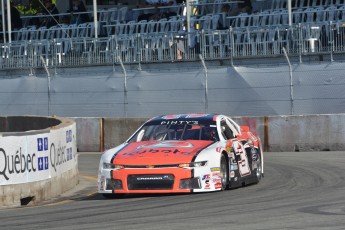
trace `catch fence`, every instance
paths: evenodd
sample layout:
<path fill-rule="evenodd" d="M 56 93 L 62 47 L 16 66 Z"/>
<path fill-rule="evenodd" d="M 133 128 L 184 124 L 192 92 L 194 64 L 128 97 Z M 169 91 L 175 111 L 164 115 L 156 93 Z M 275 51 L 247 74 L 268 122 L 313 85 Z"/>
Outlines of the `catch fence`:
<path fill-rule="evenodd" d="M 345 26 L 340 23 L 326 23 L 300 24 L 292 26 L 278 26 L 235 28 L 230 27 L 228 30 L 196 31 L 188 34 L 174 33 L 145 33 L 127 34 L 96 38 L 62 38 L 38 40 L 16 41 L 1 44 L 0 53 L 0 69 L 20 69 L 48 67 L 70 67 L 119 64 L 121 61 L 125 64 L 188 61 L 199 61 L 200 54 L 206 60 L 228 59 L 232 61 L 238 58 L 284 57 L 283 47 L 289 56 L 297 56 L 301 58 L 306 55 L 325 54 L 333 55 L 345 52 Z"/>

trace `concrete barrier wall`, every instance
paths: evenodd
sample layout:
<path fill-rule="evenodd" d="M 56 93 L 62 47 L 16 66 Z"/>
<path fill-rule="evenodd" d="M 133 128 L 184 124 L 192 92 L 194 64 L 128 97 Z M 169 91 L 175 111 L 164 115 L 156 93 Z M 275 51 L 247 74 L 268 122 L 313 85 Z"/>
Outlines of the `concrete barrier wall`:
<path fill-rule="evenodd" d="M 260 136 L 265 151 L 340 151 L 345 149 L 345 114 L 333 114 L 329 115 L 278 116 L 254 117 L 231 117 L 241 125 L 246 125 Z M 76 130 L 79 134 L 78 141 L 78 148 L 84 151 L 95 151 L 108 149 L 122 143 L 129 138 L 129 136 L 145 122 L 149 118 L 129 118 L 125 119 L 117 118 L 104 118 L 100 119 L 88 118 L 82 118 L 81 120 L 77 119 L 77 127 L 81 127 L 80 120 L 84 123 L 95 122 L 95 124 L 88 126 L 90 133 L 101 133 L 102 136 L 92 135 L 81 131 L 83 128 Z"/>
<path fill-rule="evenodd" d="M 102 118 L 72 118 L 75 120 L 77 129 L 77 143 L 78 151 L 85 152 L 95 152 L 102 151 L 103 147 L 102 147 L 101 143 L 103 143 L 102 139 L 103 135 L 102 126 Z"/>
<path fill-rule="evenodd" d="M 64 192 L 75 187 L 78 183 L 78 165 L 77 154 L 76 123 L 72 119 L 62 118 L 42 117 L 42 123 L 39 117 L 2 117 L 1 119 L 3 125 L 0 134 L 0 208 L 7 207 L 16 207 L 33 203 L 37 203 L 60 195 Z M 42 130 L 31 130 L 38 127 Z M 28 121 L 34 121 L 32 124 Z"/>
<path fill-rule="evenodd" d="M 107 149 L 111 148 L 126 141 L 133 133 L 136 130 L 145 122 L 149 119 L 145 118 L 140 119 L 136 118 L 130 119 L 112 118 L 105 118 L 104 121 L 104 148 Z"/>
<path fill-rule="evenodd" d="M 336 114 L 334 115 L 319 115 L 297 116 L 277 116 L 269 118 L 268 136 L 269 150 L 272 151 L 340 151 L 345 149 L 345 114 Z"/>

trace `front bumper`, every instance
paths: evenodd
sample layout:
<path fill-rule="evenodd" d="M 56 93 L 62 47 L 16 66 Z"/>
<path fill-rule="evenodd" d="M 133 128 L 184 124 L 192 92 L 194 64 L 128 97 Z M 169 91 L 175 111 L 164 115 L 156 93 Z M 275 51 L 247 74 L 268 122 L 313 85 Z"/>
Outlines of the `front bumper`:
<path fill-rule="evenodd" d="M 194 169 L 186 168 L 152 169 L 148 168 L 149 169 L 126 169 L 110 170 L 102 169 L 99 174 L 98 181 L 98 193 L 105 193 L 128 194 L 149 193 L 188 193 L 193 192 L 194 189 L 201 189 L 201 178 L 194 175 Z"/>

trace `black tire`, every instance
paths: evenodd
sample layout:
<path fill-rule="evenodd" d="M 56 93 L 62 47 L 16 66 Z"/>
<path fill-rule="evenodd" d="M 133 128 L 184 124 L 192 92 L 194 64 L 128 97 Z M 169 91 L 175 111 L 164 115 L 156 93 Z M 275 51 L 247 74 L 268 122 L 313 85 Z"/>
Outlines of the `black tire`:
<path fill-rule="evenodd" d="M 103 197 L 108 199 L 112 199 L 116 197 L 115 194 L 109 193 L 102 193 Z"/>
<path fill-rule="evenodd" d="M 255 171 L 256 177 L 256 183 L 260 183 L 259 182 L 261 179 L 263 175 L 262 174 L 262 168 L 261 155 L 260 155 L 257 160 L 256 165 L 257 163 L 257 167 Z"/>
<path fill-rule="evenodd" d="M 220 163 L 220 174 L 222 186 L 221 190 L 226 190 L 228 188 L 229 182 L 229 173 L 228 164 L 225 156 L 222 153 Z"/>
<path fill-rule="evenodd" d="M 124 194 L 120 194 L 106 193 L 102 193 L 103 197 L 107 199 L 111 199 L 120 198 L 124 197 Z"/>

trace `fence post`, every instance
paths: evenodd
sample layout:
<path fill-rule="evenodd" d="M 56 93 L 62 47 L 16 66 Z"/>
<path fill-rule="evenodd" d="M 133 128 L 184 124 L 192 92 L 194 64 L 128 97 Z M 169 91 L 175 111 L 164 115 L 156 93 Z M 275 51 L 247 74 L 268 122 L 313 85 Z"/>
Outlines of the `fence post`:
<path fill-rule="evenodd" d="M 334 47 L 335 41 L 334 43 L 333 28 L 333 24 L 331 20 L 329 23 L 329 34 L 330 32 L 329 36 L 330 40 L 329 43 L 331 44 L 330 55 L 331 62 L 335 61 L 334 60 L 333 57 Z"/>
<path fill-rule="evenodd" d="M 119 55 L 118 57 L 119 61 L 124 73 L 124 114 L 126 119 L 127 117 L 127 103 L 128 105 L 127 96 L 127 75 L 126 70 L 123 64 L 122 59 Z"/>
<path fill-rule="evenodd" d="M 290 84 L 290 104 L 291 102 L 290 110 L 291 108 L 290 113 L 292 116 L 294 113 L 293 92 L 293 82 L 292 67 L 288 56 L 286 51 L 285 47 L 283 47 L 283 51 L 288 63 L 289 67 Z"/>
<path fill-rule="evenodd" d="M 208 70 L 205 63 L 203 56 L 200 54 L 199 53 L 199 57 L 202 63 L 204 69 L 205 79 L 205 113 L 209 112 L 208 111 Z"/>
<path fill-rule="evenodd" d="M 234 56 L 234 35 L 232 26 L 231 25 L 229 29 L 230 37 L 230 56 L 231 66 L 234 66 L 233 60 Z"/>
<path fill-rule="evenodd" d="M 50 108 L 51 100 L 51 88 L 50 73 L 43 57 L 40 54 L 41 63 L 42 61 L 45 70 L 47 74 L 48 84 L 48 116 L 52 115 L 51 114 Z"/>
<path fill-rule="evenodd" d="M 298 41 L 299 57 L 299 62 L 302 63 L 302 53 L 303 45 L 302 36 L 302 32 L 301 23 L 299 23 L 298 26 Z"/>

